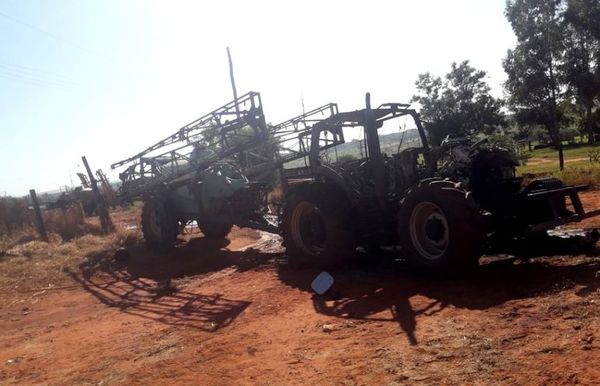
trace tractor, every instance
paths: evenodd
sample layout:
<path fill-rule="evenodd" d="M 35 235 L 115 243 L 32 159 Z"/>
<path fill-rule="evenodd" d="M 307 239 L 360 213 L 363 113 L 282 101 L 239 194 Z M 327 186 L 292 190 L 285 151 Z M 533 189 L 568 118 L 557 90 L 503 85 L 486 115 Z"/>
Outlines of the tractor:
<path fill-rule="evenodd" d="M 535 180 L 525 185 L 515 172 L 518 162 L 513 152 L 484 140 L 474 143 L 465 139 L 446 139 L 440 146 L 431 147 L 417 111 L 404 104 L 390 103 L 372 109 L 368 93 L 365 109 L 335 114 L 312 125 L 311 130 L 299 136 L 309 160 L 306 165 L 283 170 L 286 192 L 280 220 L 280 229 L 286 250 L 291 259 L 323 265 L 337 264 L 355 253 L 358 246 L 370 252 L 382 246 L 399 246 L 403 256 L 416 266 L 437 271 L 461 271 L 477 264 L 482 254 L 547 231 L 559 225 L 597 215 L 599 211 L 585 213 L 578 195 L 586 186 L 565 186 L 557 179 Z M 414 122 L 420 141 L 419 146 L 388 152 L 383 152 L 378 130 L 401 117 L 409 118 Z M 364 150 L 360 159 L 346 159 L 336 162 L 325 162 L 328 154 L 356 132 L 364 133 Z"/>
<path fill-rule="evenodd" d="M 191 222 L 195 222 L 206 238 L 225 238 L 234 225 L 281 234 L 289 259 L 320 265 L 335 265 L 356 254 L 357 250 L 374 251 L 383 247 L 398 247 L 405 258 L 419 267 L 442 271 L 459 271 L 475 265 L 483 254 L 541 234 L 560 225 L 600 214 L 598 210 L 586 213 L 577 194 L 587 186 L 564 186 L 558 179 L 541 179 L 525 183 L 515 172 L 518 161 L 510 150 L 486 141 L 473 142 L 458 138 L 448 138 L 439 146 L 431 147 L 418 113 L 407 104 L 388 103 L 372 109 L 368 93 L 364 109 L 340 113 L 336 104 L 330 103 L 276 125 L 266 125 L 260 94 L 250 92 L 184 126 L 168 137 L 130 158 L 113 164 L 113 168 L 128 165 L 120 175 L 122 182 L 119 194 L 123 201 L 143 201 L 142 228 L 146 243 L 158 249 L 168 249 L 175 245 L 178 234 Z M 414 127 L 413 146 L 384 146 L 380 130 L 401 119 L 411 120 Z M 272 202 L 268 199 L 276 186 L 282 192 L 280 201 Z M 358 143 L 360 157 L 341 154 Z"/>

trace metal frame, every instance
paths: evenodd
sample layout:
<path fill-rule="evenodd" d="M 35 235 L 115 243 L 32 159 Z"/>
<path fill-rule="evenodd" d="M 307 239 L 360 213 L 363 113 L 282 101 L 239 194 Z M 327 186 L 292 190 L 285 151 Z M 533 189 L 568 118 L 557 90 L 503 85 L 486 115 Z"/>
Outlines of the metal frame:
<path fill-rule="evenodd" d="M 256 92 L 249 92 L 181 128 L 171 135 L 133 156 L 110 165 L 112 169 L 127 166 L 119 176 L 123 183 L 119 194 L 127 199 L 133 199 L 141 197 L 177 180 L 186 180 L 185 176 L 208 167 L 218 162 L 227 161 L 236 163 L 247 177 L 254 180 L 259 179 L 266 173 L 282 168 L 285 163 L 308 156 L 309 146 L 302 142 L 302 135 L 308 135 L 314 124 L 337 114 L 339 109 L 336 104 L 330 103 L 273 126 L 268 126 L 265 121 L 260 94 Z M 213 154 L 199 162 L 192 160 L 192 152 L 197 145 L 213 150 Z M 273 155 L 266 156 L 260 149 L 264 146 L 271 146 Z"/>
<path fill-rule="evenodd" d="M 112 169 L 123 166 L 128 165 L 124 172 L 120 173 L 120 179 L 124 182 L 120 193 L 129 198 L 138 196 L 156 189 L 162 185 L 197 170 L 202 170 L 214 163 L 257 146 L 268 137 L 267 128 L 263 112 L 260 94 L 255 92 L 250 92 L 219 108 L 184 126 L 171 135 L 133 156 L 110 165 Z M 195 147 L 200 145 L 211 150 L 215 153 L 200 162 L 192 162 L 191 155 Z M 243 132 L 251 127 L 253 134 L 249 135 Z M 242 167 L 247 166 L 242 162 Z M 239 157 L 241 161 L 245 157 Z"/>

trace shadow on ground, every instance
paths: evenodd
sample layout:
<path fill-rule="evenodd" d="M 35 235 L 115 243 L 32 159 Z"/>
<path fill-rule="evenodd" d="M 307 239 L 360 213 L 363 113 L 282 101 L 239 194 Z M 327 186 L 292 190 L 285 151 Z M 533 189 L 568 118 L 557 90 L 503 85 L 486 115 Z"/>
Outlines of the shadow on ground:
<path fill-rule="evenodd" d="M 570 257 L 536 258 L 524 260 L 512 258 L 490 258 L 473 272 L 462 277 L 449 278 L 422 274 L 412 270 L 401 260 L 384 260 L 375 266 L 360 265 L 330 272 L 335 277 L 335 283 L 327 293 L 321 296 L 313 293 L 312 299 L 315 310 L 325 315 L 347 319 L 396 322 L 405 333 L 410 345 L 418 344 L 415 334 L 418 315 L 433 315 L 449 306 L 466 309 L 481 310 L 500 305 L 510 300 L 532 298 L 578 287 L 577 296 L 584 296 L 600 289 L 600 279 L 597 274 L 600 270 L 600 253 L 596 252 L 588 256 Z M 312 293 L 310 283 L 321 270 L 313 268 L 294 268 L 281 263 L 278 270 L 279 278 L 286 284 Z M 411 306 L 410 299 L 418 294 L 430 300 L 428 304 L 419 308 Z"/>
<path fill-rule="evenodd" d="M 315 311 L 325 315 L 348 319 L 396 322 L 405 333 L 410 344 L 418 344 L 415 334 L 418 315 L 434 315 L 449 306 L 466 309 L 482 310 L 500 305 L 510 300 L 533 298 L 573 288 L 578 296 L 585 296 L 600 289 L 600 279 L 596 276 L 600 269 L 600 253 L 595 250 L 587 256 L 518 259 L 512 258 L 490 258 L 468 276 L 452 278 L 425 275 L 410 269 L 403 261 L 391 256 L 372 256 L 377 263 L 353 263 L 342 269 L 331 271 L 336 281 L 328 293 L 322 296 L 313 294 L 309 284 L 322 269 L 289 266 L 278 252 L 265 253 L 258 250 L 232 251 L 227 249 L 228 240 L 219 241 L 198 237 L 168 253 L 157 253 L 144 246 L 128 247 L 126 259 L 116 260 L 113 249 L 89 255 L 78 271 L 68 271 L 69 275 L 86 290 L 106 305 L 118 308 L 124 312 L 171 325 L 191 327 L 212 332 L 228 325 L 249 306 L 250 300 L 230 299 L 222 294 L 211 294 L 179 289 L 177 282 L 191 276 L 224 275 L 247 270 L 271 269 L 274 259 L 279 279 L 285 284 L 311 293 Z M 429 299 L 429 303 L 414 307 L 409 300 L 417 294 Z M 564 249 L 556 249 L 563 255 Z"/>
<path fill-rule="evenodd" d="M 193 327 L 204 331 L 213 332 L 228 325 L 247 308 L 250 302 L 245 300 L 228 299 L 221 294 L 206 294 L 179 289 L 175 280 L 197 275 L 210 274 L 229 268 L 235 272 L 260 267 L 273 258 L 273 254 L 267 254 L 251 249 L 243 252 L 226 250 L 229 240 L 213 240 L 201 238 L 196 239 L 167 253 L 158 253 L 144 246 L 127 247 L 123 258 L 115 259 L 115 250 L 107 250 L 88 255 L 77 271 L 66 272 L 87 291 L 108 306 L 118 308 L 123 312 L 171 325 Z"/>

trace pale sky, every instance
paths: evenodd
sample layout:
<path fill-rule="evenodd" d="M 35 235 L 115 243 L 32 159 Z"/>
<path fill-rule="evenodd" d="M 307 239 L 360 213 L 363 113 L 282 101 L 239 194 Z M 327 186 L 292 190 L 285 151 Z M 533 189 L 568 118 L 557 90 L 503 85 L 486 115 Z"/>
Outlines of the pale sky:
<path fill-rule="evenodd" d="M 66 0 L 0 0 L 0 194 L 25 195 L 30 187 L 42 192 L 77 182 L 74 173 L 82 170 L 80 156 L 86 155 L 93 169 L 101 168 L 116 180 L 117 173 L 110 170 L 110 164 L 128 157 L 172 133 L 185 124 L 232 100 L 225 47 L 232 50 L 238 94 L 256 90 L 261 93 L 267 122 L 277 123 L 301 113 L 301 95 L 307 110 L 329 102 L 338 102 L 341 111 L 363 108 L 365 92 L 370 91 L 374 105 L 387 102 L 407 102 L 414 93 L 414 83 L 419 73 L 445 74 L 453 61 L 471 60 L 472 65 L 487 72 L 494 95 L 502 96 L 501 84 L 504 79 L 501 60 L 516 41 L 503 14 L 505 0 L 337 1 L 218 1 Z"/>

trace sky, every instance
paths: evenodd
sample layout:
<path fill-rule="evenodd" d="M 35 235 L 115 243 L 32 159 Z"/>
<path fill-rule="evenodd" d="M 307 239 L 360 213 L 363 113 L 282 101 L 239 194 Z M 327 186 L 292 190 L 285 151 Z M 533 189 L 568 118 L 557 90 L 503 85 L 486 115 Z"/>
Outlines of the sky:
<path fill-rule="evenodd" d="M 414 83 L 420 73 L 429 72 L 441 76 L 449 71 L 451 63 L 469 59 L 474 67 L 486 71 L 493 95 L 503 97 L 502 82 L 506 79 L 500 62 L 516 40 L 504 15 L 505 0 L 276 1 L 90 0 L 0 0 L 0 195 L 24 196 L 32 187 L 41 192 L 78 183 L 75 173 L 83 171 L 81 156 L 86 156 L 93 170 L 101 168 L 114 180 L 120 170 L 110 171 L 111 164 L 134 154 L 174 132 L 183 125 L 232 100 L 226 51 L 227 45 L 231 48 L 238 94 L 260 91 L 267 122 L 278 123 L 301 113 L 303 100 L 307 110 L 331 102 L 337 102 L 341 111 L 363 108 L 365 92 L 370 91 L 373 105 L 389 102 L 408 102 L 415 92 Z"/>

